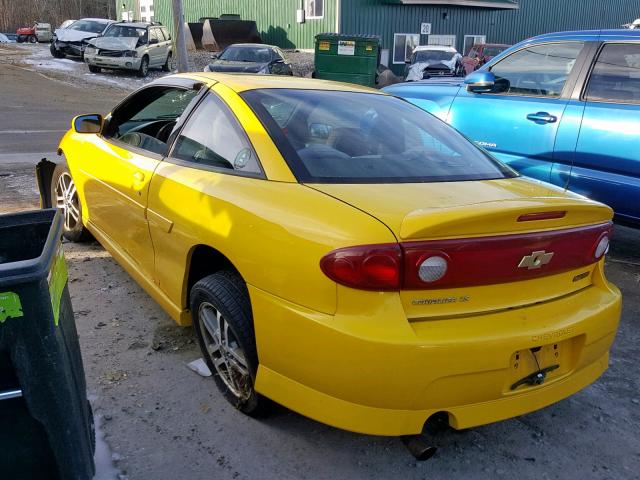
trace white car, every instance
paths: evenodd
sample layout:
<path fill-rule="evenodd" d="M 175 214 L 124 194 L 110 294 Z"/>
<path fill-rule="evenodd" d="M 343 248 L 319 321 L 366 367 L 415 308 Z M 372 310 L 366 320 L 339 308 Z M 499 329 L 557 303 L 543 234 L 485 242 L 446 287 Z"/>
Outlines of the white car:
<path fill-rule="evenodd" d="M 412 81 L 425 79 L 434 77 L 453 76 L 461 76 L 463 72 L 462 55 L 454 48 L 449 46 L 429 45 L 415 47 L 411 56 L 407 62 L 406 77 L 406 81 Z"/>
<path fill-rule="evenodd" d="M 113 20 L 94 18 L 86 18 L 72 22 L 67 26 L 56 29 L 50 46 L 50 50 L 53 57 L 58 58 L 63 58 L 67 55 L 82 57 L 88 40 L 102 35 L 109 26 L 115 22 Z"/>
<path fill-rule="evenodd" d="M 160 68 L 164 71 L 171 71 L 172 45 L 171 37 L 167 29 L 159 23 L 135 22 L 120 22 L 109 27 L 102 37 L 91 40 L 85 50 L 84 59 L 92 73 L 98 73 L 103 69 L 135 70 L 141 78 L 147 75 L 149 68 Z"/>

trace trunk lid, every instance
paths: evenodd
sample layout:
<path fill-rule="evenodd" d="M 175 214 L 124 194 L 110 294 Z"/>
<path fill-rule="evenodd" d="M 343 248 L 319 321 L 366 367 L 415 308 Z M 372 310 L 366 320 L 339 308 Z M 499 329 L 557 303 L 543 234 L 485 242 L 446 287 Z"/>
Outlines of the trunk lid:
<path fill-rule="evenodd" d="M 552 186 L 523 178 L 488 181 L 368 185 L 324 184 L 311 187 L 370 214 L 385 224 L 403 246 L 446 252 L 450 241 L 461 240 L 464 245 L 455 247 L 450 257 L 450 269 L 460 268 L 461 260 L 469 275 L 460 275 L 459 271 L 448 272 L 449 278 L 470 279 L 469 285 L 461 286 L 435 283 L 428 288 L 403 289 L 400 293 L 407 316 L 412 320 L 486 312 L 538 303 L 567 295 L 591 285 L 598 260 L 586 261 L 602 233 L 607 228 L 613 213 L 609 207 Z M 473 269 L 480 269 L 496 281 L 482 284 L 482 275 Z M 540 266 L 530 264 L 539 259 L 547 260 L 549 252 L 556 255 Z M 603 225 L 600 229 L 588 226 Z"/>

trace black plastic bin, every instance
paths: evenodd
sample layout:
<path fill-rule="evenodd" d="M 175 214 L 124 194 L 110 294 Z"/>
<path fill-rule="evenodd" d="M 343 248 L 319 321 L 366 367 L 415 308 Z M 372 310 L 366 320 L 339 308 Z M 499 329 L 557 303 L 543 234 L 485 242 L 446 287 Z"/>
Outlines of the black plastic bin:
<path fill-rule="evenodd" d="M 51 209 L 0 216 L 0 479 L 36 479 L 87 480 L 92 478 L 95 470 L 93 458 L 95 443 L 92 412 L 86 396 L 86 384 L 73 311 L 68 289 L 67 272 L 61 241 L 62 219 L 58 211 Z"/>

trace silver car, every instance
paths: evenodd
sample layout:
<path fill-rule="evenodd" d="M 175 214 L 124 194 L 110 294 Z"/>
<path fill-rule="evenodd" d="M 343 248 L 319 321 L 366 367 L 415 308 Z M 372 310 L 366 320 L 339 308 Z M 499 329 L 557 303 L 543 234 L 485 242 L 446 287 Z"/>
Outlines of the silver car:
<path fill-rule="evenodd" d="M 84 53 L 84 59 L 92 73 L 98 73 L 103 69 L 114 69 L 135 70 L 141 78 L 146 76 L 150 68 L 160 68 L 165 71 L 171 71 L 172 55 L 172 45 L 171 38 L 166 28 L 158 23 L 136 22 L 119 22 L 111 25 L 101 37 L 91 40 Z"/>

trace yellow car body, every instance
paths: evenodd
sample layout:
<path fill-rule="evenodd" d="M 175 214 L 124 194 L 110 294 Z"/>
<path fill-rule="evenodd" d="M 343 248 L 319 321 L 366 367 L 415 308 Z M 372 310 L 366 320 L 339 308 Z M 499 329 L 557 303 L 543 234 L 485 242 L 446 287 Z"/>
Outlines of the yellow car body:
<path fill-rule="evenodd" d="M 84 225 L 127 271 L 179 325 L 190 325 L 189 288 L 198 277 L 229 262 L 248 284 L 259 362 L 255 383 L 255 391 L 303 415 L 343 429 L 377 435 L 419 434 L 428 418 L 436 412 L 447 412 L 451 426 L 461 429 L 509 418 L 552 404 L 586 387 L 606 370 L 620 315 L 621 293 L 605 279 L 603 258 L 588 266 L 543 277 L 498 284 L 434 290 L 365 291 L 338 284 L 322 273 L 318 262 L 331 251 L 352 245 L 391 244 L 402 241 L 477 238 L 574 228 L 610 222 L 613 212 L 607 207 L 562 190 L 520 177 L 481 181 L 360 185 L 343 184 L 309 185 L 299 183 L 261 121 L 242 98 L 241 92 L 266 88 L 376 92 L 355 86 L 304 79 L 190 73 L 182 78 L 199 82 L 224 101 L 242 125 L 263 167 L 263 179 L 199 169 L 153 157 L 93 134 L 67 132 L 60 145 L 78 190 Z M 510 385 L 536 369 L 535 361 L 561 364 L 541 385 L 527 385 L 512 392 Z M 516 213 L 565 211 L 563 218 L 518 222 Z M 540 346 L 536 359 L 527 352 Z"/>

